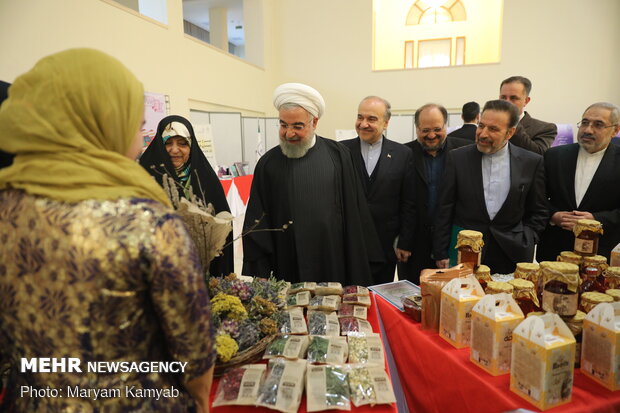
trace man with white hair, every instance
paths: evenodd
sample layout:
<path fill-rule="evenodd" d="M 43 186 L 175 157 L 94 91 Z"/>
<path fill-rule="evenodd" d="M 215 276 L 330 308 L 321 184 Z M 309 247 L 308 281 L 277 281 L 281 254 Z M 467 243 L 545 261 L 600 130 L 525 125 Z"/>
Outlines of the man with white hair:
<path fill-rule="evenodd" d="M 381 249 L 360 184 L 356 177 L 350 153 L 342 144 L 315 135 L 315 128 L 326 107 L 322 97 L 314 88 L 298 83 L 288 83 L 279 86 L 274 93 L 274 105 L 279 112 L 279 128 L 280 144 L 262 156 L 256 166 L 244 226 L 244 232 L 252 231 L 244 235 L 244 274 L 264 277 L 271 273 L 278 278 L 293 282 L 310 281 L 329 281 L 347 284 L 369 285 L 373 283 L 370 270 L 370 262 L 380 262 L 382 258 Z M 284 227 L 284 231 L 269 231 Z"/>

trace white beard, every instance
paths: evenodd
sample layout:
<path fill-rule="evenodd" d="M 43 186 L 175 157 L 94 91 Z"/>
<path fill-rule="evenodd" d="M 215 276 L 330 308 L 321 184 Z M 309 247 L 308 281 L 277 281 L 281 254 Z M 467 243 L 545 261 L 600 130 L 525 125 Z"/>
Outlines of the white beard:
<path fill-rule="evenodd" d="M 305 142 L 293 144 L 288 142 L 285 140 L 280 139 L 279 144 L 283 154 L 288 158 L 297 159 L 305 156 L 312 145 L 312 139 L 309 139 Z"/>

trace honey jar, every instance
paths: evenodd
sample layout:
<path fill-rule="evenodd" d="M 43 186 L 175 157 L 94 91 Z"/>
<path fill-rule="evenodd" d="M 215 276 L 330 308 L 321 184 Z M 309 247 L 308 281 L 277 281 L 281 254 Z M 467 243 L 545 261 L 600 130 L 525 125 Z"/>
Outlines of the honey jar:
<path fill-rule="evenodd" d="M 580 310 L 586 313 L 586 314 L 590 311 L 597 305 L 601 303 L 610 303 L 614 302 L 614 298 L 611 296 L 603 293 L 597 292 L 586 292 L 581 295 Z"/>
<path fill-rule="evenodd" d="M 577 265 L 569 263 L 545 261 L 540 263 L 543 290 L 542 295 L 542 307 L 545 311 L 555 313 L 562 317 L 574 317 L 578 308 L 578 290 L 580 282 L 579 269 Z"/>
<path fill-rule="evenodd" d="M 566 262 L 574 264 L 581 266 L 583 260 L 582 256 L 572 251 L 562 251 L 558 257 L 557 256 L 557 261 L 562 262 Z"/>
<path fill-rule="evenodd" d="M 536 292 L 534 283 L 528 280 L 522 279 L 514 279 L 507 282 L 513 286 L 513 297 L 523 312 L 526 317 L 531 312 L 540 311 L 540 305 Z"/>
<path fill-rule="evenodd" d="M 603 234 L 603 228 L 601 223 L 595 220 L 579 219 L 573 228 L 573 232 L 575 236 L 574 248 L 574 252 L 583 256 L 589 256 L 596 255 L 598 250 L 599 237 Z"/>
<path fill-rule="evenodd" d="M 620 289 L 609 289 L 605 291 L 605 295 L 606 294 L 610 296 L 614 299 L 614 302 L 616 302 L 620 301 Z"/>
<path fill-rule="evenodd" d="M 620 289 L 620 267 L 615 267 L 611 266 L 606 268 L 603 274 L 604 284 L 606 289 Z"/>
<path fill-rule="evenodd" d="M 484 290 L 485 288 L 486 290 L 487 283 L 491 281 L 492 281 L 491 275 L 490 271 L 491 271 L 489 267 L 485 265 L 481 265 L 475 270 L 474 274 L 476 278 Z"/>
<path fill-rule="evenodd" d="M 486 294 L 494 294 L 505 293 L 512 294 L 514 289 L 512 285 L 507 282 L 495 281 L 488 281 L 485 291 Z"/>
<path fill-rule="evenodd" d="M 580 293 L 596 291 L 604 293 L 606 289 L 605 284 L 605 278 L 603 274 L 607 267 L 607 261 L 605 257 L 600 255 L 589 256 L 583 257 L 583 262 L 581 268 L 580 274 L 582 282 L 580 286 Z"/>
<path fill-rule="evenodd" d="M 483 235 L 481 232 L 470 230 L 462 230 L 458 232 L 456 247 L 458 250 L 457 263 L 461 264 L 465 264 L 476 270 L 480 264 L 482 247 L 484 246 Z"/>
<path fill-rule="evenodd" d="M 532 282 L 536 284 L 538 280 L 538 274 L 540 266 L 536 263 L 532 263 L 526 262 L 528 263 L 517 263 L 516 268 L 514 272 L 514 279 L 524 279 Z"/>
<path fill-rule="evenodd" d="M 576 369 L 580 366 L 581 350 L 582 338 L 583 326 L 583 322 L 587 314 L 578 310 L 574 317 L 570 318 L 564 319 L 563 320 L 567 326 L 571 331 L 574 337 L 576 342 L 575 365 Z"/>

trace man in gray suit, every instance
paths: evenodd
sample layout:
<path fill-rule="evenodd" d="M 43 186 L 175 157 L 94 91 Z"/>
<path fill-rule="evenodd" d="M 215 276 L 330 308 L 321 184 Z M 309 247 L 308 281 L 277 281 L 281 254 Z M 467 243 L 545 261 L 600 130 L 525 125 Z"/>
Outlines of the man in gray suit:
<path fill-rule="evenodd" d="M 519 121 L 514 134 L 511 139 L 512 144 L 542 155 L 552 144 L 557 134 L 557 127 L 555 124 L 542 121 L 531 117 L 528 112 L 524 110 L 526 106 L 531 100 L 530 95 L 532 84 L 530 80 L 521 76 L 512 76 L 501 82 L 500 89 L 500 94 L 499 99 L 510 101 L 516 106 L 519 112 Z"/>
<path fill-rule="evenodd" d="M 546 203 L 543 157 L 509 143 L 514 134 L 518 120 L 518 109 L 510 103 L 503 100 L 493 100 L 485 104 L 477 131 L 475 144 L 450 151 L 446 160 L 446 170 L 443 178 L 434 238 L 434 254 L 439 268 L 446 268 L 448 264 L 448 252 L 454 233 L 461 229 L 475 230 L 483 233 L 485 244 L 482 253 L 482 263 L 489 266 L 493 272 L 508 273 L 514 271 L 517 262 L 527 262 L 532 260 L 535 246 L 548 218 Z"/>

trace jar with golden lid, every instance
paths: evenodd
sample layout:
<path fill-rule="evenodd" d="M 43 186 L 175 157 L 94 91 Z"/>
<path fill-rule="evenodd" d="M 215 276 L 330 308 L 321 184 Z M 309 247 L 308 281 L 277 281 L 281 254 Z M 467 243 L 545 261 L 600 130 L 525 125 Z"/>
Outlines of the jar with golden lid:
<path fill-rule="evenodd" d="M 620 267 L 615 266 L 611 266 L 606 268 L 603 274 L 604 284 L 606 289 L 620 289 Z"/>
<path fill-rule="evenodd" d="M 512 285 L 507 282 L 497 281 L 492 281 L 488 282 L 485 291 L 486 294 L 494 294 L 505 293 L 512 294 L 514 289 Z"/>
<path fill-rule="evenodd" d="M 524 263 L 517 263 L 516 268 L 514 272 L 514 279 L 524 279 L 532 282 L 536 284 L 538 277 L 538 272 L 540 267 L 538 263 L 531 263 L 528 262 Z"/>
<path fill-rule="evenodd" d="M 574 264 L 581 266 L 583 260 L 582 256 L 572 251 L 562 251 L 558 257 L 557 256 L 557 261 L 562 262 L 566 262 Z"/>
<path fill-rule="evenodd" d="M 573 232 L 575 236 L 574 248 L 574 252 L 583 256 L 589 256 L 596 255 L 598 250 L 599 237 L 603 234 L 603 229 L 602 225 L 599 221 L 586 219 L 579 219 L 573 227 Z"/>
<path fill-rule="evenodd" d="M 545 261 L 540 263 L 542 284 L 542 307 L 544 311 L 556 313 L 562 317 L 574 317 L 578 308 L 578 290 L 580 282 L 579 269 L 577 265 L 569 263 Z"/>
<path fill-rule="evenodd" d="M 620 289 L 609 289 L 605 291 L 605 295 L 606 294 L 610 296 L 614 299 L 614 302 L 616 302 L 620 301 Z"/>
<path fill-rule="evenodd" d="M 564 319 L 563 320 L 575 338 L 576 344 L 575 363 L 575 367 L 580 367 L 581 350 L 582 338 L 583 326 L 583 322 L 587 314 L 578 310 L 574 317 L 570 318 Z"/>
<path fill-rule="evenodd" d="M 484 265 L 480 265 L 474 272 L 474 274 L 476 278 L 479 282 L 482 288 L 486 290 L 487 283 L 491 281 L 492 281 L 490 269 L 488 266 Z"/>
<path fill-rule="evenodd" d="M 613 303 L 614 301 L 613 297 L 604 293 L 594 292 L 586 292 L 581 295 L 580 306 L 580 310 L 587 313 L 593 309 L 597 305 L 601 303 Z"/>
<path fill-rule="evenodd" d="M 522 279 L 514 279 L 507 282 L 513 286 L 513 297 L 523 312 L 526 317 L 531 312 L 540 311 L 540 306 L 539 301 L 537 296 L 534 283 L 528 280 Z"/>
<path fill-rule="evenodd" d="M 607 261 L 606 257 L 599 255 L 595 255 L 593 256 L 588 256 L 583 258 L 580 274 L 582 281 L 580 288 L 580 293 L 592 291 L 596 291 L 604 293 L 605 289 L 605 282 L 603 273 L 607 268 Z"/>
<path fill-rule="evenodd" d="M 470 230 L 461 230 L 458 234 L 455 248 L 458 249 L 457 259 L 457 263 L 461 264 L 465 264 L 476 270 L 480 264 L 482 249 L 484 245 L 483 236 L 481 232 Z"/>

